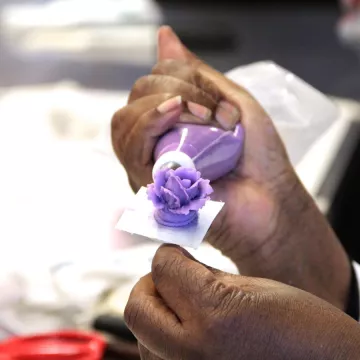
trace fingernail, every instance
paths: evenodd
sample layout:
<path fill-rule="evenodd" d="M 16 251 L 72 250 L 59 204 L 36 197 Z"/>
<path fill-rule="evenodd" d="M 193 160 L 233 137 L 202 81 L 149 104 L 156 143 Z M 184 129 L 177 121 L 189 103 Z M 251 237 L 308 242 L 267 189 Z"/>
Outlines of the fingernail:
<path fill-rule="evenodd" d="M 179 118 L 179 121 L 183 123 L 188 123 L 203 124 L 204 122 L 204 120 L 194 115 L 187 113 L 182 113 Z"/>
<path fill-rule="evenodd" d="M 164 102 L 157 107 L 157 111 L 162 114 L 164 114 L 179 107 L 182 103 L 182 97 L 180 96 L 176 96 L 176 97 L 169 99 Z"/>
<path fill-rule="evenodd" d="M 212 114 L 212 111 L 206 107 L 202 105 L 189 101 L 187 104 L 187 106 L 189 110 L 193 115 L 206 121 L 207 120 L 209 120 Z"/>
<path fill-rule="evenodd" d="M 240 113 L 238 109 L 234 106 L 226 101 L 221 101 L 218 105 L 217 111 L 215 116 L 217 121 L 226 129 L 229 130 L 234 128 L 237 123 L 240 119 Z"/>

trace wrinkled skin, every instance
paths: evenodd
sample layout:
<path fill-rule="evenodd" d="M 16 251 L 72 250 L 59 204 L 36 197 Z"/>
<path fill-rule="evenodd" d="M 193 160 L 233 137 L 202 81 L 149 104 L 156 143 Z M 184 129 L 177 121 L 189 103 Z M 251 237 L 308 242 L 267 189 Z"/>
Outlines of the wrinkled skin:
<path fill-rule="evenodd" d="M 191 101 L 205 106 L 215 114 L 220 100 L 225 100 L 239 110 L 239 119 L 245 130 L 245 142 L 241 160 L 232 173 L 211 184 L 215 191 L 213 198 L 223 200 L 226 205 L 209 230 L 206 240 L 235 262 L 240 271 L 244 275 L 271 279 L 295 286 L 319 296 L 341 309 L 345 308 L 350 280 L 350 264 L 344 251 L 327 222 L 303 187 L 289 161 L 287 154 L 270 118 L 250 94 L 201 61 L 186 49 L 173 32 L 164 26 L 159 32 L 159 61 L 150 75 L 143 77 L 136 82 L 130 94 L 128 104 L 114 115 L 112 123 L 112 139 L 115 152 L 128 173 L 129 181 L 134 191 L 152 182 L 153 150 L 158 138 L 175 124 L 184 108 L 175 108 L 165 115 L 158 112 L 157 107 L 165 101 L 178 95 L 182 96 L 183 101 Z M 224 126 L 213 119 L 198 122 L 215 126 Z M 191 118 L 190 122 L 197 122 L 196 118 Z"/>
<path fill-rule="evenodd" d="M 210 360 L 265 360 L 317 360 L 358 359 L 360 348 L 360 325 L 335 307 L 314 296 L 295 288 L 272 281 L 232 275 L 210 268 L 198 262 L 180 247 L 165 245 L 158 250 L 152 264 L 152 273 L 141 279 L 133 289 L 125 311 L 125 317 L 128 325 L 138 339 L 142 360 L 199 360 L 203 359 Z"/>

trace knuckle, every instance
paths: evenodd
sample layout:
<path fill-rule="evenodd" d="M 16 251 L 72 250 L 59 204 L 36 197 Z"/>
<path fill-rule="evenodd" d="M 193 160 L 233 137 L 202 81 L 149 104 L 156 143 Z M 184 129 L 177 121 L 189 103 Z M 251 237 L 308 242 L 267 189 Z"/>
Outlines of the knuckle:
<path fill-rule="evenodd" d="M 215 93 L 216 85 L 211 82 L 206 80 L 203 75 L 199 71 L 199 64 L 193 63 L 189 63 L 185 61 L 173 60 L 164 60 L 155 65 L 152 71 L 153 74 L 169 76 L 177 78 L 190 84 L 202 90 L 206 91 L 210 88 Z"/>
<path fill-rule="evenodd" d="M 182 92 L 186 100 L 190 100 L 212 108 L 219 102 L 222 97 L 217 85 L 205 77 L 199 70 L 199 64 L 176 60 L 165 60 L 156 64 L 152 70 L 152 75 L 149 75 L 147 81 L 148 82 L 146 91 L 149 92 L 149 86 L 153 86 L 153 90 L 166 89 L 172 88 L 175 92 Z M 144 84 L 140 82 L 138 86 L 144 90 Z M 136 93 L 140 91 L 135 89 Z M 151 85 L 150 85 L 149 78 L 151 81 Z M 175 81 L 177 78 L 178 82 Z M 185 86 L 187 83 L 188 87 Z"/>
<path fill-rule="evenodd" d="M 251 292 L 245 291 L 237 285 L 230 283 L 224 279 L 217 279 L 211 286 L 209 289 L 209 295 L 211 311 L 214 315 L 220 314 L 225 317 L 236 312 L 242 307 L 247 306 L 251 302 L 255 301 L 255 295 Z"/>
<path fill-rule="evenodd" d="M 176 90 L 178 90 L 179 85 L 174 78 L 164 75 L 148 75 L 138 79 L 134 85 L 130 93 L 129 98 L 129 103 L 133 103 L 134 101 L 147 96 L 157 95 L 161 96 L 165 100 L 170 97 L 176 95 Z"/>
<path fill-rule="evenodd" d="M 217 280 L 214 274 L 208 271 L 205 275 L 200 269 L 189 269 L 185 272 L 184 283 L 190 283 L 195 284 L 196 289 L 194 299 L 198 299 L 201 304 L 202 305 L 206 306 L 210 304 L 214 301 L 213 297 L 213 293 L 212 289 L 214 284 Z"/>
<path fill-rule="evenodd" d="M 197 278 L 195 279 L 201 279 L 201 283 L 199 287 L 199 291 L 202 293 L 208 292 L 210 291 L 211 292 L 214 286 L 218 281 L 212 272 L 208 272 L 204 275 L 205 274 L 198 274 L 197 271 L 195 271 L 192 276 L 195 277 Z M 197 270 L 200 271 L 200 270 L 201 269 Z"/>
<path fill-rule="evenodd" d="M 122 109 L 121 109 L 117 111 L 113 114 L 111 121 L 111 127 L 112 133 L 118 130 L 120 124 L 121 114 L 122 113 Z"/>
<path fill-rule="evenodd" d="M 128 139 L 127 138 L 124 142 L 123 146 L 121 147 L 120 154 L 120 158 L 121 162 L 125 169 L 129 172 L 130 169 L 134 169 L 136 166 L 138 162 L 138 157 L 135 155 L 134 157 L 134 152 L 129 150 L 129 146 L 131 146 Z"/>
<path fill-rule="evenodd" d="M 217 297 L 218 303 L 222 304 L 228 295 L 230 290 L 230 287 L 221 280 L 218 279 L 212 283 L 210 289 L 209 287 L 210 297 L 214 298 Z"/>
<path fill-rule="evenodd" d="M 152 77 L 152 75 L 145 75 L 143 76 L 142 76 L 136 80 L 132 88 L 133 89 L 141 89 L 147 86 Z"/>
<path fill-rule="evenodd" d="M 158 62 L 152 67 L 151 74 L 163 74 L 167 72 L 165 71 L 169 66 L 168 67 L 169 62 L 170 64 L 175 60 L 168 59 L 166 60 L 162 60 Z"/>
<path fill-rule="evenodd" d="M 111 132 L 113 137 L 121 139 L 125 136 L 126 131 L 124 131 L 129 125 L 131 123 L 130 120 L 133 116 L 133 110 L 132 106 L 127 105 L 115 112 L 111 120 Z"/>
<path fill-rule="evenodd" d="M 145 95 L 149 92 L 149 89 L 154 81 L 154 75 L 145 75 L 136 80 L 131 90 L 129 97 L 129 102 L 131 102 Z"/>
<path fill-rule="evenodd" d="M 178 73 L 180 69 L 183 69 L 190 66 L 188 62 L 183 60 L 170 59 L 166 59 L 158 62 L 152 69 L 152 74 L 172 75 Z"/>
<path fill-rule="evenodd" d="M 168 257 L 161 254 L 156 254 L 153 261 L 152 272 L 153 280 L 155 284 L 158 284 L 166 275 L 170 275 L 178 273 L 179 266 L 179 262 L 177 258 L 173 256 L 172 257 Z"/>
<path fill-rule="evenodd" d="M 201 319 L 201 325 L 204 330 L 203 335 L 208 339 L 218 337 L 219 328 L 226 326 L 231 327 L 236 324 L 236 327 L 242 328 L 244 310 L 244 302 L 248 302 L 248 295 L 235 286 L 226 284 L 221 281 L 217 281 L 212 287 L 209 299 L 210 304 L 206 304 L 205 308 L 206 310 L 206 316 Z"/>
<path fill-rule="evenodd" d="M 139 318 L 141 318 L 140 314 L 142 313 L 142 305 L 138 302 L 134 300 L 129 300 L 125 308 L 124 313 L 124 318 L 125 322 L 129 328 L 131 330 L 135 330 L 137 326 Z"/>
<path fill-rule="evenodd" d="M 124 108 L 119 110 L 113 115 L 113 116 L 111 120 L 111 136 L 112 144 L 115 152 L 119 157 L 121 154 L 121 149 L 120 145 L 122 142 L 122 137 L 123 137 L 121 129 L 122 125 L 122 121 L 123 115 L 125 111 Z"/>
<path fill-rule="evenodd" d="M 206 78 L 201 74 L 197 71 L 196 71 L 193 76 L 192 80 L 194 85 L 196 86 L 211 97 L 214 102 L 217 103 L 220 101 L 222 96 L 220 91 L 216 83 Z"/>
<path fill-rule="evenodd" d="M 116 155 L 117 155 L 121 162 L 123 162 L 124 158 L 127 154 L 127 145 L 128 135 L 135 122 L 131 120 L 134 116 L 132 106 L 125 106 L 114 114 L 111 121 L 111 137 L 112 145 Z"/>

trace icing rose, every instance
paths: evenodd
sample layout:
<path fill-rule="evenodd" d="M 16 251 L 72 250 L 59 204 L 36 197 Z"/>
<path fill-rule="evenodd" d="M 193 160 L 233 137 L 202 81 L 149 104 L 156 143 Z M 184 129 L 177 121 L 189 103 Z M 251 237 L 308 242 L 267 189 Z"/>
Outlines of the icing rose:
<path fill-rule="evenodd" d="M 149 185 L 147 190 L 148 198 L 154 205 L 155 209 L 155 219 L 161 224 L 166 226 L 179 227 L 188 225 L 197 219 L 198 212 L 205 204 L 213 190 L 208 180 L 201 179 L 201 173 L 193 169 L 185 168 L 179 168 L 175 170 L 167 169 L 158 171 L 155 175 L 154 183 Z"/>

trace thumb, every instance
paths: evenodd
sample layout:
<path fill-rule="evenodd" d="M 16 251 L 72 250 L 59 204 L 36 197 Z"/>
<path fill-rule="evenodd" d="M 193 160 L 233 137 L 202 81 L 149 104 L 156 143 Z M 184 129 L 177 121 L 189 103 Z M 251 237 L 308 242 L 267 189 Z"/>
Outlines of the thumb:
<path fill-rule="evenodd" d="M 163 26 L 159 28 L 158 37 L 158 61 L 169 59 L 180 60 L 194 60 L 198 58 L 188 50 L 184 45 L 179 38 L 172 29 L 171 27 L 167 26 Z"/>

